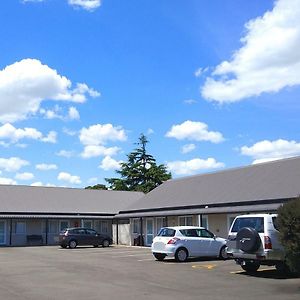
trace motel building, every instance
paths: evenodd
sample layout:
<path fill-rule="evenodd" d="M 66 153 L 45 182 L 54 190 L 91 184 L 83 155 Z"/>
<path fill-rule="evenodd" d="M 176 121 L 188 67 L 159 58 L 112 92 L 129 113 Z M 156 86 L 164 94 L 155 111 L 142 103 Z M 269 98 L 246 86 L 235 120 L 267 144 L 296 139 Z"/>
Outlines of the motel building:
<path fill-rule="evenodd" d="M 151 246 L 153 238 L 163 226 L 194 225 L 206 227 L 217 235 L 226 238 L 230 226 L 235 216 L 242 214 L 266 212 L 270 213 L 275 212 L 283 203 L 296 198 L 300 195 L 300 156 L 291 158 L 204 174 L 169 180 L 147 194 L 136 192 L 76 189 L 68 188 L 0 185 L 0 246 L 53 245 L 57 244 L 57 238 L 60 231 L 67 227 L 87 227 L 112 236 L 114 244 Z"/>

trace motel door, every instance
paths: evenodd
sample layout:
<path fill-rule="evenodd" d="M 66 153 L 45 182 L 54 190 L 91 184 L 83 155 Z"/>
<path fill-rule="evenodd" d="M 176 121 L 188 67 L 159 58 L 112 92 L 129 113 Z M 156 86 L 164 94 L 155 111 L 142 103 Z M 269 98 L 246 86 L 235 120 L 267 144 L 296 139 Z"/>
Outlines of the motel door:
<path fill-rule="evenodd" d="M 0 221 L 0 245 L 2 245 L 6 243 L 6 222 L 4 221 Z"/>
<path fill-rule="evenodd" d="M 151 246 L 154 236 L 154 220 L 151 218 L 147 218 L 146 221 L 146 244 L 147 246 Z"/>

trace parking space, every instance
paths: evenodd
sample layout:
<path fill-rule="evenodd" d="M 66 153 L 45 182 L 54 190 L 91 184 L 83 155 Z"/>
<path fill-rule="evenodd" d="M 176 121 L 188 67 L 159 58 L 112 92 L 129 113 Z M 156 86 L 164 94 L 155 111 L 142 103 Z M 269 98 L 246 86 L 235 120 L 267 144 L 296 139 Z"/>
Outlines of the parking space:
<path fill-rule="evenodd" d="M 300 298 L 300 278 L 281 278 L 273 268 L 263 268 L 255 276 L 251 276 L 242 271 L 233 261 L 190 259 L 185 263 L 177 263 L 171 258 L 159 263 L 154 259 L 149 248 L 114 246 L 107 248 L 79 247 L 72 250 L 53 247 L 0 248 L 0 299 L 70 299 L 123 299 L 127 300 L 138 299 L 226 299 L 260 299 L 269 300 L 284 299 L 291 300 Z"/>

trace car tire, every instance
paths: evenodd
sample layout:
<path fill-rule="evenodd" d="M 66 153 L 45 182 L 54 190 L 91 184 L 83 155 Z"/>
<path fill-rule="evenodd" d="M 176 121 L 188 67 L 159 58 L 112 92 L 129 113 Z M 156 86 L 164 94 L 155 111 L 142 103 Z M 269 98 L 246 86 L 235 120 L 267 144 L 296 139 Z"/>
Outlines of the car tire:
<path fill-rule="evenodd" d="M 165 254 L 159 253 L 153 253 L 154 257 L 159 261 L 163 261 L 166 256 Z"/>
<path fill-rule="evenodd" d="M 241 266 L 243 270 L 249 273 L 253 273 L 257 271 L 259 269 L 260 265 L 260 263 L 258 262 L 252 262 L 246 261 L 248 262 L 244 262 L 246 263 L 241 265 Z"/>
<path fill-rule="evenodd" d="M 60 245 L 60 247 L 64 249 L 67 248 L 67 245 Z"/>
<path fill-rule="evenodd" d="M 76 248 L 77 247 L 77 243 L 76 240 L 73 240 L 69 241 L 69 248 L 72 249 Z"/>
<path fill-rule="evenodd" d="M 256 252 L 259 248 L 261 244 L 261 240 L 259 235 L 257 231 L 254 229 L 250 227 L 244 227 L 239 230 L 236 237 L 237 249 L 239 249 L 243 251 L 243 252 L 250 253 Z"/>
<path fill-rule="evenodd" d="M 177 249 L 177 250 L 175 254 L 175 260 L 178 262 L 185 262 L 188 258 L 188 251 L 184 248 L 181 248 Z"/>
<path fill-rule="evenodd" d="M 228 257 L 226 250 L 226 246 L 223 246 L 220 250 L 219 255 L 219 259 L 224 260 L 226 260 Z"/>
<path fill-rule="evenodd" d="M 103 239 L 102 246 L 103 247 L 109 247 L 110 243 L 109 244 L 109 240 L 105 239 L 104 241 Z"/>

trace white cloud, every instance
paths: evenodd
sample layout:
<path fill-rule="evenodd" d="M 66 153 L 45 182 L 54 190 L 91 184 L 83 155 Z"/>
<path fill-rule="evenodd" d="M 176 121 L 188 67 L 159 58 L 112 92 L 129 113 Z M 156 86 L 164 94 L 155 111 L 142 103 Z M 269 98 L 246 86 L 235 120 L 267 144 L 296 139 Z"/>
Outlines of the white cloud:
<path fill-rule="evenodd" d="M 102 161 L 98 168 L 100 168 L 106 171 L 111 170 L 116 170 L 120 169 L 122 161 L 117 161 L 110 157 L 111 156 L 106 156 Z"/>
<path fill-rule="evenodd" d="M 203 97 L 209 100 L 214 100 L 221 103 L 226 102 L 235 102 L 248 97 L 257 96 L 264 92 L 277 92 L 285 87 L 300 85 L 300 6 L 298 0 L 280 0 L 275 2 L 273 10 L 267 12 L 261 17 L 251 20 L 245 25 L 246 29 L 246 35 L 241 41 L 243 44 L 241 48 L 236 51 L 230 61 L 224 61 L 216 67 L 211 77 L 207 78 L 201 92 Z"/>
<path fill-rule="evenodd" d="M 72 175 L 66 172 L 60 172 L 57 178 L 58 180 L 67 182 L 73 184 L 81 184 L 81 180 L 79 176 Z"/>
<path fill-rule="evenodd" d="M 80 115 L 78 111 L 75 107 L 70 107 L 68 113 L 68 118 L 71 120 L 78 120 L 80 119 Z"/>
<path fill-rule="evenodd" d="M 5 125 L 0 126 L 0 139 L 4 139 L 9 140 L 10 143 L 17 143 L 19 140 L 24 139 L 28 139 L 39 140 L 43 142 L 55 142 L 54 136 L 56 136 L 56 133 L 52 131 L 49 132 L 48 136 L 45 137 L 41 132 L 34 128 L 26 128 L 22 129 L 20 128 L 16 128 L 12 125 L 8 123 L 4 124 Z"/>
<path fill-rule="evenodd" d="M 150 135 L 155 133 L 153 129 L 152 128 L 148 128 L 147 133 L 147 135 Z"/>
<path fill-rule="evenodd" d="M 37 186 L 38 187 L 43 186 L 43 183 L 39 181 L 38 182 L 34 182 L 31 184 L 29 185 L 32 186 Z"/>
<path fill-rule="evenodd" d="M 63 116 L 61 115 L 62 109 L 63 108 L 58 105 L 55 105 L 53 109 L 46 109 L 42 108 L 39 110 L 40 114 L 41 114 L 47 119 L 63 119 Z"/>
<path fill-rule="evenodd" d="M 101 0 L 68 0 L 69 5 L 74 6 L 76 8 L 81 8 L 83 9 L 91 12 L 98 8 L 101 4 Z"/>
<path fill-rule="evenodd" d="M 206 170 L 221 168 L 222 168 L 226 165 L 224 163 L 218 162 L 213 158 L 209 158 L 205 160 L 200 158 L 196 158 L 191 160 L 185 161 L 179 161 L 167 162 L 167 169 L 177 175 L 189 175 L 194 174 L 199 171 Z"/>
<path fill-rule="evenodd" d="M 9 158 L 0 158 L 0 169 L 9 172 L 15 172 L 19 170 L 23 167 L 29 165 L 29 162 L 25 160 L 23 160 L 17 157 L 13 157 Z"/>
<path fill-rule="evenodd" d="M 42 138 L 41 140 L 44 142 L 52 143 L 56 143 L 57 133 L 54 131 L 50 131 L 48 135 L 47 136 Z"/>
<path fill-rule="evenodd" d="M 13 122 L 28 118 L 29 114 L 34 114 L 39 110 L 41 102 L 45 100 L 66 101 L 81 103 L 85 102 L 88 95 L 92 97 L 98 96 L 100 94 L 94 90 L 89 88 L 86 84 L 77 84 L 75 89 L 71 90 L 72 82 L 65 77 L 58 74 L 56 70 L 52 69 L 46 65 L 43 65 L 38 59 L 25 59 L 8 66 L 0 71 L 0 123 Z"/>
<path fill-rule="evenodd" d="M 47 164 L 43 163 L 42 164 L 38 164 L 34 167 L 38 170 L 43 171 L 55 170 L 57 169 L 57 165 L 53 164 Z"/>
<path fill-rule="evenodd" d="M 83 128 L 81 129 L 79 138 L 82 144 L 85 145 L 102 145 L 109 141 L 126 141 L 127 137 L 125 131 L 121 126 L 117 126 L 115 127 L 111 124 L 95 124 L 97 125 L 93 125 L 88 128 Z"/>
<path fill-rule="evenodd" d="M 0 178 L 0 184 L 7 185 L 15 185 L 18 183 L 14 180 L 9 178 L 1 177 Z"/>
<path fill-rule="evenodd" d="M 109 147 L 107 148 L 103 146 L 99 145 L 89 145 L 84 147 L 84 151 L 80 155 L 84 158 L 88 158 L 100 156 L 112 156 L 117 154 L 120 150 L 120 148 L 118 147 Z"/>
<path fill-rule="evenodd" d="M 28 172 L 23 172 L 25 173 L 17 173 L 15 177 L 16 179 L 20 180 L 24 180 L 24 181 L 28 180 L 32 180 L 34 177 L 34 175 L 33 174 Z"/>
<path fill-rule="evenodd" d="M 195 77 L 200 77 L 201 76 L 203 72 L 203 68 L 198 68 L 194 73 Z"/>
<path fill-rule="evenodd" d="M 39 182 L 34 182 L 31 184 L 29 185 L 31 186 L 35 186 L 39 187 L 43 186 L 50 187 L 55 187 L 56 185 L 50 183 L 44 184 L 42 182 L 38 181 Z"/>
<path fill-rule="evenodd" d="M 39 111 L 41 115 L 43 115 L 45 119 L 59 119 L 64 121 L 73 120 L 78 120 L 80 119 L 80 115 L 77 109 L 74 107 L 73 106 L 69 107 L 67 115 L 65 117 L 62 113 L 62 107 L 55 105 L 53 109 L 47 109 L 41 108 Z"/>
<path fill-rule="evenodd" d="M 69 158 L 74 156 L 75 154 L 73 151 L 61 150 L 55 154 L 58 156 Z"/>
<path fill-rule="evenodd" d="M 184 99 L 184 104 L 193 105 L 191 104 L 195 104 L 198 102 L 196 100 L 192 99 L 186 99 L 185 101 Z"/>
<path fill-rule="evenodd" d="M 70 136 L 74 136 L 77 135 L 77 131 L 72 130 L 64 127 L 63 130 L 64 133 Z"/>
<path fill-rule="evenodd" d="M 30 2 L 43 2 L 46 0 L 22 0 L 23 3 Z"/>
<path fill-rule="evenodd" d="M 182 153 L 185 154 L 191 152 L 196 149 L 196 148 L 195 144 L 187 144 L 183 146 L 181 150 Z"/>
<path fill-rule="evenodd" d="M 280 139 L 273 141 L 266 140 L 255 143 L 252 147 L 245 146 L 241 147 L 241 154 L 252 157 L 254 159 L 253 164 L 285 158 L 291 157 L 295 156 L 300 155 L 300 144 L 295 141 L 289 141 Z"/>
<path fill-rule="evenodd" d="M 225 140 L 220 132 L 208 131 L 208 125 L 204 123 L 200 122 L 196 122 L 190 121 L 189 120 L 177 125 L 173 125 L 170 131 L 168 132 L 167 132 L 166 136 L 169 137 L 175 138 L 179 140 L 185 140 L 183 139 L 198 141 L 209 141 L 213 143 L 219 143 Z"/>

